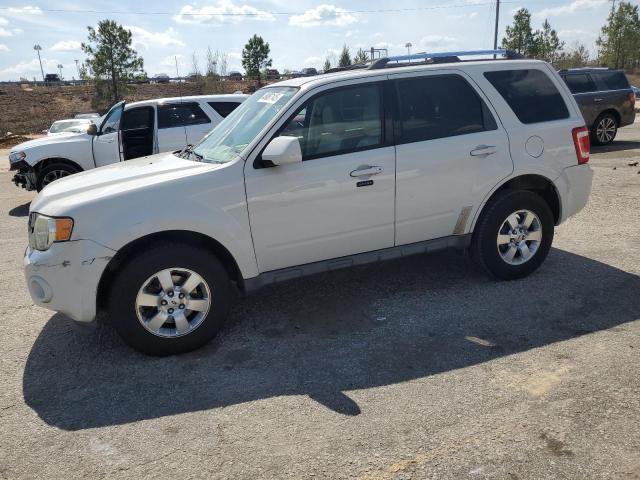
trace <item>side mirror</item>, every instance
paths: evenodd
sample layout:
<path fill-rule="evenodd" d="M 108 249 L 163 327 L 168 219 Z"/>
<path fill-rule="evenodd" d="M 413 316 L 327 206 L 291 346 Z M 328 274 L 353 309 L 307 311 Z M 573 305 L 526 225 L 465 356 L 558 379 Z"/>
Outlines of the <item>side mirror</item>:
<path fill-rule="evenodd" d="M 94 136 L 98 134 L 98 130 L 96 125 L 92 123 L 87 127 L 86 133 L 89 135 Z"/>
<path fill-rule="evenodd" d="M 302 154 L 300 144 L 298 138 L 287 136 L 281 136 L 272 139 L 265 149 L 262 154 L 262 159 L 273 163 L 280 166 L 290 164 L 298 163 L 302 162 Z"/>

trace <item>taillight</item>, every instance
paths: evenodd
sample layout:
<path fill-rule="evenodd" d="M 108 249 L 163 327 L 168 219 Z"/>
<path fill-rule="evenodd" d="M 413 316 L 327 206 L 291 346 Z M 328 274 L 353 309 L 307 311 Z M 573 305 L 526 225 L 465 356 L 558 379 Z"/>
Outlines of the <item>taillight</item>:
<path fill-rule="evenodd" d="M 636 101 L 636 95 L 634 92 L 630 92 L 628 96 L 628 99 L 633 107 Z"/>
<path fill-rule="evenodd" d="M 572 133 L 575 148 L 578 162 L 578 164 L 584 164 L 589 161 L 590 153 L 589 129 L 585 126 L 573 128 Z"/>

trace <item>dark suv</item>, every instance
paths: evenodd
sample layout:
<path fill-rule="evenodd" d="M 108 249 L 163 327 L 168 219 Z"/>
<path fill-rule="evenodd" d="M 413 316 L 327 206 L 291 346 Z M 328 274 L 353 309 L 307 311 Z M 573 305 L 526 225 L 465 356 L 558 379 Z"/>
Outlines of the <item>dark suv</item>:
<path fill-rule="evenodd" d="M 613 141 L 619 128 L 633 123 L 635 118 L 635 95 L 623 71 L 603 68 L 580 68 L 576 69 L 563 70 L 559 72 L 571 91 L 579 106 L 587 125 L 590 129 L 592 143 L 598 145 L 606 145 Z"/>

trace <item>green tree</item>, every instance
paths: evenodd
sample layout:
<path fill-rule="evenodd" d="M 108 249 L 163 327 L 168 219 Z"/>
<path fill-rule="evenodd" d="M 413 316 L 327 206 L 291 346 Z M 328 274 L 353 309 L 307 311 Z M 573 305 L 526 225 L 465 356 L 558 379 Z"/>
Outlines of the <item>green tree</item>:
<path fill-rule="evenodd" d="M 338 65 L 340 67 L 347 67 L 351 65 L 352 65 L 352 61 L 349 49 L 345 43 L 342 50 L 339 58 Z"/>
<path fill-rule="evenodd" d="M 555 68 L 562 69 L 577 68 L 587 66 L 590 59 L 589 51 L 582 43 L 576 43 L 571 50 L 560 52 L 554 64 Z"/>
<path fill-rule="evenodd" d="M 537 53 L 536 50 L 536 44 L 533 32 L 531 26 L 531 13 L 525 8 L 521 8 L 514 14 L 514 21 L 512 25 L 506 27 L 506 35 L 502 41 L 502 48 L 514 51 L 528 57 L 535 57 Z"/>
<path fill-rule="evenodd" d="M 331 70 L 331 63 L 329 59 L 330 58 L 326 58 L 323 67 L 323 71 L 327 72 L 330 68 Z"/>
<path fill-rule="evenodd" d="M 360 47 L 353 59 L 353 63 L 356 64 L 364 63 L 368 61 L 369 57 L 368 53 L 361 48 Z"/>
<path fill-rule="evenodd" d="M 260 36 L 254 34 L 254 36 L 249 39 L 242 51 L 242 64 L 249 78 L 260 79 L 260 72 L 266 68 L 272 65 L 272 61 L 269 57 L 270 53 L 269 43 L 265 42 Z"/>
<path fill-rule="evenodd" d="M 126 87 L 126 82 L 132 80 L 136 75 L 143 74 L 143 60 L 132 47 L 132 36 L 131 31 L 125 29 L 114 21 L 110 20 L 99 21 L 97 30 L 90 26 L 88 28 L 88 43 L 82 43 L 82 49 L 88 57 L 86 63 L 95 78 L 108 81 L 107 93 L 114 101 L 118 101 Z"/>
<path fill-rule="evenodd" d="M 564 47 L 564 43 L 559 40 L 556 30 L 553 29 L 547 19 L 545 19 L 541 30 L 537 30 L 534 35 L 535 50 L 536 58 L 544 60 L 548 62 L 554 63 L 557 59 L 561 51 Z"/>
<path fill-rule="evenodd" d="M 640 21 L 639 17 L 638 6 L 627 2 L 620 2 L 617 8 L 612 10 L 609 15 L 606 25 L 602 26 L 601 34 L 596 43 L 601 51 L 599 55 L 601 64 L 615 69 L 624 68 L 629 70 L 633 69 L 640 59 Z"/>

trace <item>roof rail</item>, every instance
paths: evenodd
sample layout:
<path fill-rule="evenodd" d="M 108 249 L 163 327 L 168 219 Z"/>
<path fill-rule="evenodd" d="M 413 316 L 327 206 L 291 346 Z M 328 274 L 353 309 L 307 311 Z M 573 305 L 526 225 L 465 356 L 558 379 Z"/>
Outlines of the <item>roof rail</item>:
<path fill-rule="evenodd" d="M 457 51 L 451 52 L 418 53 L 414 54 L 386 57 L 376 60 L 369 66 L 369 69 L 375 69 L 386 68 L 390 62 L 410 62 L 413 60 L 430 60 L 434 63 L 453 63 L 463 61 L 458 57 L 481 56 L 487 56 L 502 57 L 506 59 L 521 59 L 525 58 L 520 53 L 505 49 L 497 49 L 495 50 Z"/>

